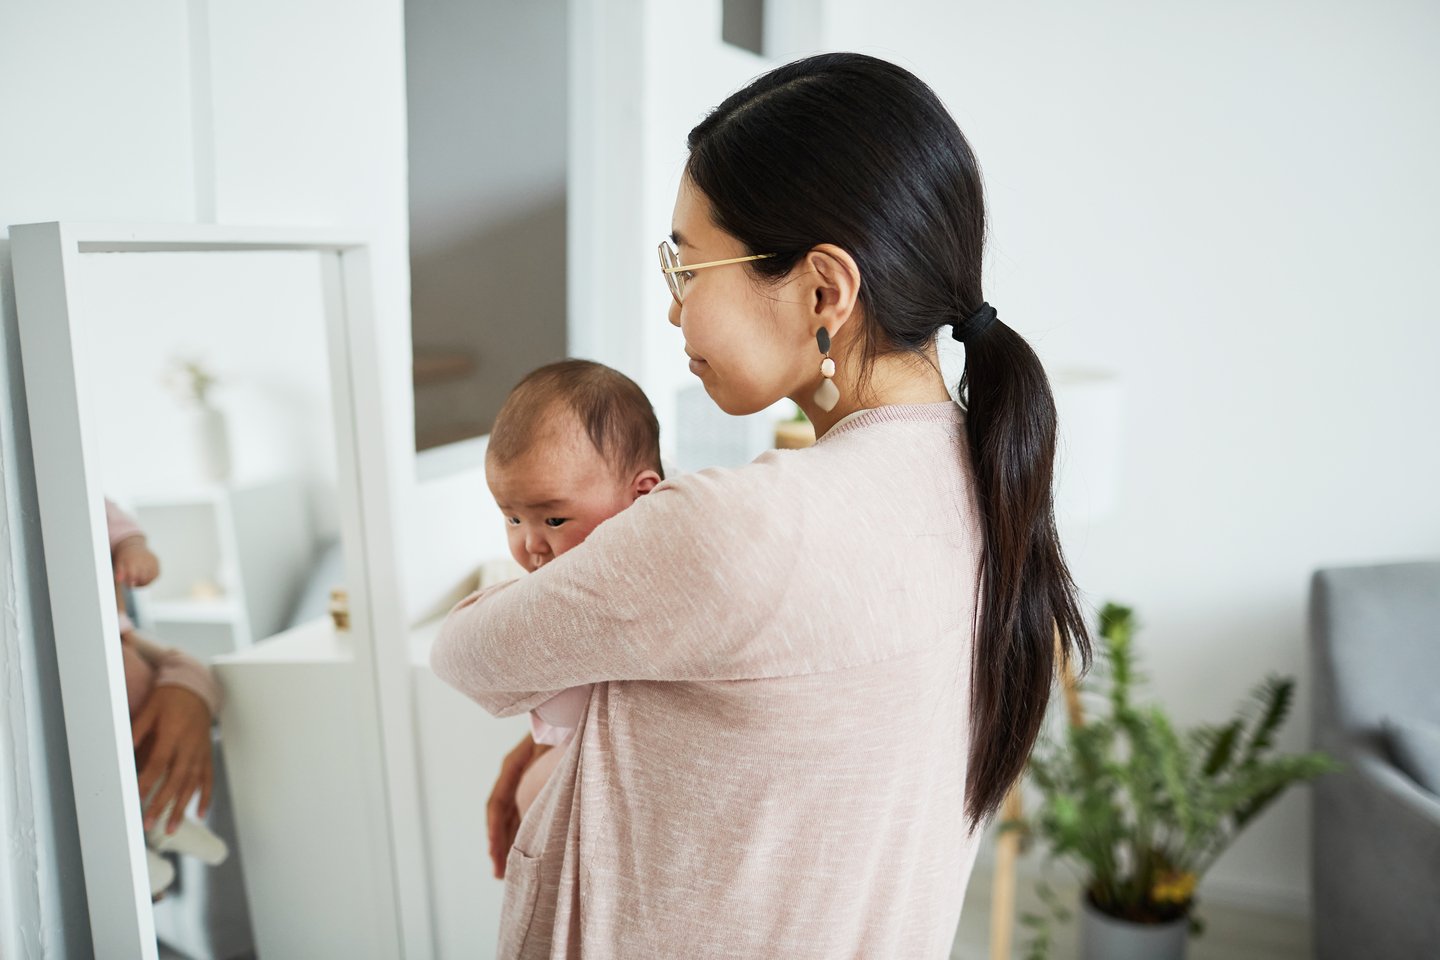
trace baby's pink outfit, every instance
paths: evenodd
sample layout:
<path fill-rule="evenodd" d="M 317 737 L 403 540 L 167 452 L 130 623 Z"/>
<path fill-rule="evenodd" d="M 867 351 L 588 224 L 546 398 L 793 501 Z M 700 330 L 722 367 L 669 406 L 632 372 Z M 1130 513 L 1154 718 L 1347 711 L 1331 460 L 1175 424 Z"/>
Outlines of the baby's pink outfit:
<path fill-rule="evenodd" d="M 535 742 L 560 746 L 569 742 L 587 708 L 593 685 L 584 685 L 567 689 L 530 711 L 532 737 Z"/>
<path fill-rule="evenodd" d="M 122 641 L 122 656 L 129 712 L 133 719 L 156 686 L 171 685 L 184 687 L 199 696 L 209 709 L 212 717 L 218 715 L 221 699 L 221 693 L 218 683 L 208 669 L 196 659 L 178 650 L 165 648 L 151 642 L 140 635 L 130 617 L 122 609 L 119 613 L 119 624 Z M 105 502 L 107 526 L 112 559 L 118 546 L 126 540 L 145 535 L 136 521 L 107 498 Z"/>
<path fill-rule="evenodd" d="M 532 738 L 536 744 L 548 744 L 553 747 L 528 767 L 517 786 L 516 797 L 517 808 L 522 818 L 545 784 L 573 736 L 588 706 L 593 686 L 588 684 L 566 689 L 530 711 Z"/>

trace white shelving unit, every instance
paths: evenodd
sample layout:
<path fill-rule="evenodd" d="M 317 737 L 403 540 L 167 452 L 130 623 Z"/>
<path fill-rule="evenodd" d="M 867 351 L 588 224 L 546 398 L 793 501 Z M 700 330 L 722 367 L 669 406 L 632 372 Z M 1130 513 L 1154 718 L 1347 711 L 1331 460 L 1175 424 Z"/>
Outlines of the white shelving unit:
<path fill-rule="evenodd" d="M 265 482 L 198 488 L 177 493 L 135 499 L 129 505 L 160 562 L 160 576 L 148 587 L 135 591 L 139 626 L 164 644 L 177 647 L 205 660 L 244 648 L 283 629 L 314 560 L 315 537 L 303 486 L 299 478 L 283 478 Z"/>

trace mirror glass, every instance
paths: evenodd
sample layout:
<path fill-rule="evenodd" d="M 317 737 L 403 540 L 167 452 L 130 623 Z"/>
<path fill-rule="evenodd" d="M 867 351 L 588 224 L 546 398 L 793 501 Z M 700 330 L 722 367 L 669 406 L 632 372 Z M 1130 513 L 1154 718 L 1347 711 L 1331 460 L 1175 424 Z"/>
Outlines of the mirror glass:
<path fill-rule="evenodd" d="M 227 723 L 238 692 L 220 690 L 216 659 L 240 657 L 280 634 L 331 621 L 332 591 L 345 585 L 337 504 L 337 450 L 320 253 L 295 251 L 91 253 L 80 258 L 83 329 L 75 331 L 78 366 L 89 399 L 93 465 L 103 490 L 119 618 L 128 707 L 139 745 L 135 749 L 143 809 L 183 803 L 186 812 L 163 817 L 146 831 L 146 855 L 160 943 L 191 956 L 238 956 L 254 945 L 242 863 L 244 827 L 264 812 L 236 809 L 235 778 L 264 775 L 226 758 Z"/>

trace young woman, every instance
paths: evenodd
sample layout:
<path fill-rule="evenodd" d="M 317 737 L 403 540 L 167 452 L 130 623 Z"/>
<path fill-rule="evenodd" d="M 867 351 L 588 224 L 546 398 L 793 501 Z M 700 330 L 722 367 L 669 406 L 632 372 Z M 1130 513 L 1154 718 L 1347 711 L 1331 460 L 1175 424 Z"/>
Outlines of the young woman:
<path fill-rule="evenodd" d="M 980 173 L 968 144 L 934 93 L 906 70 L 870 57 L 834 53 L 776 68 L 726 100 L 695 129 L 662 265 L 691 367 L 720 408 L 739 416 L 792 397 L 816 425 L 815 447 L 767 454 L 746 467 L 673 477 L 541 571 L 469 597 L 453 610 L 432 656 L 437 673 L 501 717 L 524 712 L 562 688 L 596 684 L 576 739 L 512 841 L 513 785 L 535 752 L 524 742 L 508 759 L 490 808 L 506 861 L 500 957 L 948 957 L 981 830 L 1021 771 L 1040 727 L 1060 654 L 1090 660 L 1089 638 L 1055 531 L 1051 494 L 1056 415 L 1046 377 L 1032 349 L 984 302 L 980 274 L 985 221 Z M 960 403 L 953 402 L 937 366 L 936 339 L 947 334 L 966 344 Z"/>

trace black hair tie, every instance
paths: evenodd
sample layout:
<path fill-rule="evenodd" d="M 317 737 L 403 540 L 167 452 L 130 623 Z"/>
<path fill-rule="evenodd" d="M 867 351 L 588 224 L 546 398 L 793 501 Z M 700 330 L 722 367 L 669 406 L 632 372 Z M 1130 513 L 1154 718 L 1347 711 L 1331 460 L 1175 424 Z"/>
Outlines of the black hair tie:
<path fill-rule="evenodd" d="M 998 312 L 987 302 L 983 302 L 964 321 L 954 324 L 952 328 L 952 337 L 956 340 L 962 342 L 968 342 L 983 334 L 998 318 Z"/>

